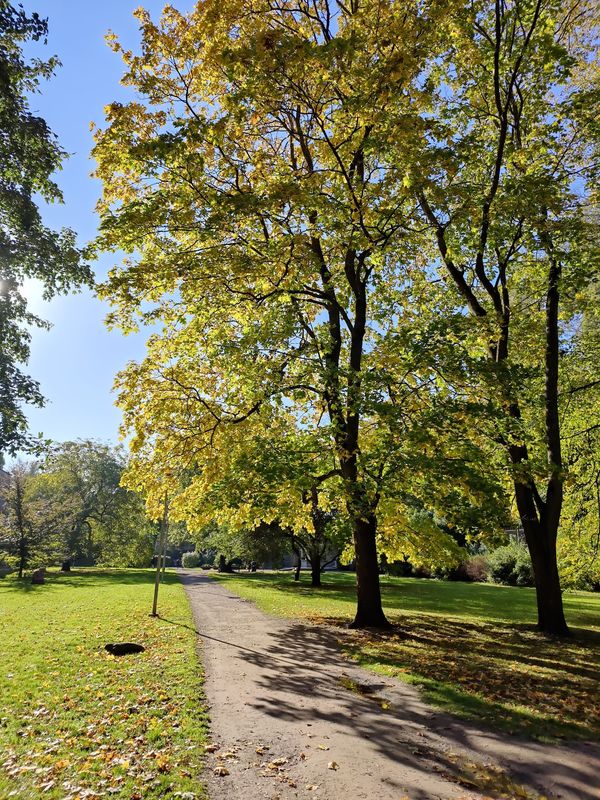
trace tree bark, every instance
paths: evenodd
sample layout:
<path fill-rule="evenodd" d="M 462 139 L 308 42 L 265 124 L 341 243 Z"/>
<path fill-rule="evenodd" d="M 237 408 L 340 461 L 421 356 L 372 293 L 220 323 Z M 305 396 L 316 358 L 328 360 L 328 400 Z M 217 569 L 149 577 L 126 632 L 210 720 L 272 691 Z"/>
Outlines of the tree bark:
<path fill-rule="evenodd" d="M 374 627 L 388 630 L 391 626 L 385 615 L 382 606 L 379 578 L 378 557 L 376 545 L 376 533 L 377 525 L 375 515 L 371 515 L 368 519 L 358 519 L 354 521 L 354 539 L 356 559 L 357 609 L 355 618 L 350 627 L 355 628 Z"/>
<path fill-rule="evenodd" d="M 569 631 L 564 614 L 562 598 L 556 553 L 556 535 L 552 536 L 548 530 L 530 546 L 530 550 L 535 577 L 538 613 L 538 628 L 545 633 L 564 636 L 569 635 Z"/>
<path fill-rule="evenodd" d="M 311 566 L 311 587 L 321 587 L 321 559 L 320 554 L 315 553 L 311 558 L 310 562 Z"/>
<path fill-rule="evenodd" d="M 558 528 L 560 516 L 556 513 L 557 505 L 553 498 L 553 490 L 561 493 L 562 487 L 559 481 L 557 485 L 551 480 L 548 487 L 547 498 L 545 502 L 538 497 L 535 485 L 514 484 L 518 509 L 532 563 L 536 590 L 538 622 L 537 626 L 541 632 L 557 635 L 568 635 L 569 631 L 564 614 L 556 548 Z"/>

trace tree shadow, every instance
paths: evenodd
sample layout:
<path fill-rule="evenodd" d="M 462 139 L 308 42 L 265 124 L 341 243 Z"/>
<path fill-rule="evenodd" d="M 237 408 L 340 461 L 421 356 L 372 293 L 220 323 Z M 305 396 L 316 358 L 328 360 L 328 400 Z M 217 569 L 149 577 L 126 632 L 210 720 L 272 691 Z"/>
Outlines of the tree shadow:
<path fill-rule="evenodd" d="M 470 724 L 447 713 L 424 705 L 415 690 L 398 682 L 367 673 L 340 657 L 340 631 L 330 627 L 273 619 L 266 644 L 261 649 L 247 645 L 253 632 L 242 629 L 233 642 L 217 638 L 211 628 L 205 631 L 197 624 L 196 633 L 212 647 L 223 644 L 232 650 L 231 657 L 237 671 L 245 672 L 244 663 L 255 666 L 254 696 L 247 706 L 266 716 L 298 724 L 324 721 L 338 731 L 368 740 L 380 756 L 430 777 L 432 771 L 449 780 L 481 788 L 491 797 L 537 797 L 536 792 L 549 796 L 563 794 L 579 800 L 596 800 L 597 777 L 600 772 L 600 752 L 583 744 L 574 744 L 556 749 L 517 737 L 507 737 L 488 727 Z M 410 798 L 426 800 L 431 794 L 411 787 Z M 343 677 L 367 688 L 358 692 L 340 682 Z M 491 758 L 507 768 L 507 772 L 484 766 Z M 185 575 L 181 577 L 188 588 L 204 583 Z M 235 609 L 230 618 L 221 621 L 228 626 L 235 626 Z M 202 619 L 202 602 L 196 606 L 197 621 Z M 515 708 L 515 718 L 527 716 Z"/>
<path fill-rule="evenodd" d="M 13 575 L 8 575 L 0 579 L 0 585 L 4 591 L 15 593 L 50 592 L 61 587 L 78 588 L 88 588 L 93 584 L 100 588 L 115 585 L 144 585 L 153 584 L 155 577 L 155 570 L 151 569 L 120 568 L 86 568 L 84 569 L 74 569 L 69 572 L 51 571 L 46 573 L 45 583 L 37 585 L 31 583 L 31 576 L 26 576 L 20 579 Z M 165 584 L 174 584 L 179 583 L 177 572 L 167 571 L 161 579 Z"/>
<path fill-rule="evenodd" d="M 467 583 L 427 579 L 381 576 L 381 590 L 384 607 L 389 611 L 408 611 L 432 613 L 462 617 L 477 617 L 521 624 L 524 619 L 533 627 L 536 619 L 535 589 L 523 587 L 510 587 L 484 583 Z M 314 588 L 305 583 L 294 582 L 289 574 L 259 572 L 247 574 L 236 573 L 232 576 L 220 575 L 215 577 L 226 585 L 228 580 L 238 579 L 261 588 L 287 594 L 335 601 L 348 605 L 348 616 L 352 616 L 356 596 L 355 577 L 353 573 L 327 572 L 322 575 L 322 587 Z M 598 628 L 600 600 L 581 592 L 564 594 L 564 604 L 569 623 L 576 629 Z"/>
<path fill-rule="evenodd" d="M 596 632 L 584 632 L 580 640 L 555 640 L 526 627 L 507 623 L 476 623 L 423 615 L 405 615 L 399 619 L 403 635 L 392 634 L 384 637 L 371 633 L 344 634 L 344 647 L 359 663 L 390 675 L 408 672 L 414 682 L 422 681 L 426 698 L 436 704 L 473 718 L 490 721 L 505 730 L 545 739 L 600 739 L 600 664 L 598 644 L 600 637 Z"/>

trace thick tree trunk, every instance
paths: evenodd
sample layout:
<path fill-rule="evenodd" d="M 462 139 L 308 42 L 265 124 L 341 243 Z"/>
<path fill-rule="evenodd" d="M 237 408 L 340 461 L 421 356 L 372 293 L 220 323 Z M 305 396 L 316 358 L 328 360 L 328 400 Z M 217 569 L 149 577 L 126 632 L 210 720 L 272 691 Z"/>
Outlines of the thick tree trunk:
<path fill-rule="evenodd" d="M 354 521 L 354 538 L 356 561 L 357 605 L 356 617 L 350 627 L 357 628 L 372 627 L 386 629 L 391 627 L 383 611 L 380 590 L 378 559 L 376 544 L 376 533 L 377 525 L 375 516 L 371 515 L 368 519 L 358 519 Z"/>
<path fill-rule="evenodd" d="M 550 521 L 542 517 L 541 521 L 523 520 L 525 536 L 531 558 L 534 575 L 537 603 L 538 621 L 537 626 L 543 633 L 565 636 L 570 634 L 564 615 L 556 548 L 557 531 Z"/>
<path fill-rule="evenodd" d="M 315 555 L 311 560 L 311 587 L 321 587 L 321 560 L 320 555 Z"/>

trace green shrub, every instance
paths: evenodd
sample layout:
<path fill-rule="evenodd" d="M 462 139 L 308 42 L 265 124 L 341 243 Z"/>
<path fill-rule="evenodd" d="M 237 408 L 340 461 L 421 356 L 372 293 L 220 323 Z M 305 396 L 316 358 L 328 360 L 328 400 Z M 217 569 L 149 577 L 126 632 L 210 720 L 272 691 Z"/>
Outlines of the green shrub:
<path fill-rule="evenodd" d="M 512 543 L 505 546 L 498 548 L 490 553 L 488 557 L 489 573 L 489 579 L 495 583 L 513 586 L 530 586 L 534 585 L 533 572 L 530 557 L 526 545 Z"/>
<path fill-rule="evenodd" d="M 182 566 L 185 568 L 195 568 L 199 566 L 200 562 L 200 554 L 196 552 L 187 552 L 182 554 Z"/>

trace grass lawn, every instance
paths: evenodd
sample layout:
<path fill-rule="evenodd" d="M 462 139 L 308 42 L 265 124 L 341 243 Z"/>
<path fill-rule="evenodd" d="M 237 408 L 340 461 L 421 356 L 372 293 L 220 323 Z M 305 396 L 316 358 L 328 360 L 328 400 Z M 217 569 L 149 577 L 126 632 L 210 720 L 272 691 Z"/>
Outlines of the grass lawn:
<path fill-rule="evenodd" d="M 94 800 L 103 796 L 133 800 L 177 797 L 176 793 L 189 792 L 185 800 L 204 797 L 199 781 L 206 734 L 206 719 L 202 694 L 202 677 L 195 649 L 195 636 L 186 597 L 177 576 L 167 574 L 159 598 L 159 611 L 164 619 L 150 619 L 154 574 L 149 570 L 82 570 L 68 574 L 50 573 L 44 586 L 34 586 L 11 576 L 0 579 L 0 628 L 2 632 L 0 671 L 0 798 L 64 800 Z M 105 642 L 136 641 L 147 647 L 144 653 L 115 658 L 104 651 Z"/>
<path fill-rule="evenodd" d="M 325 573 L 322 589 L 310 589 L 306 575 L 302 584 L 295 584 L 289 573 L 257 573 L 245 575 L 216 575 L 230 589 L 251 600 L 267 613 L 281 616 L 312 619 L 340 625 L 340 640 L 347 654 L 369 669 L 419 685 L 427 702 L 469 718 L 484 721 L 495 728 L 548 740 L 564 738 L 600 739 L 600 595 L 584 592 L 564 594 L 566 616 L 575 636 L 568 640 L 556 640 L 535 632 L 535 590 L 479 584 L 382 577 L 382 593 L 386 613 L 396 627 L 390 635 L 348 630 L 341 626 L 352 619 L 355 605 L 354 575 L 341 573 Z"/>

